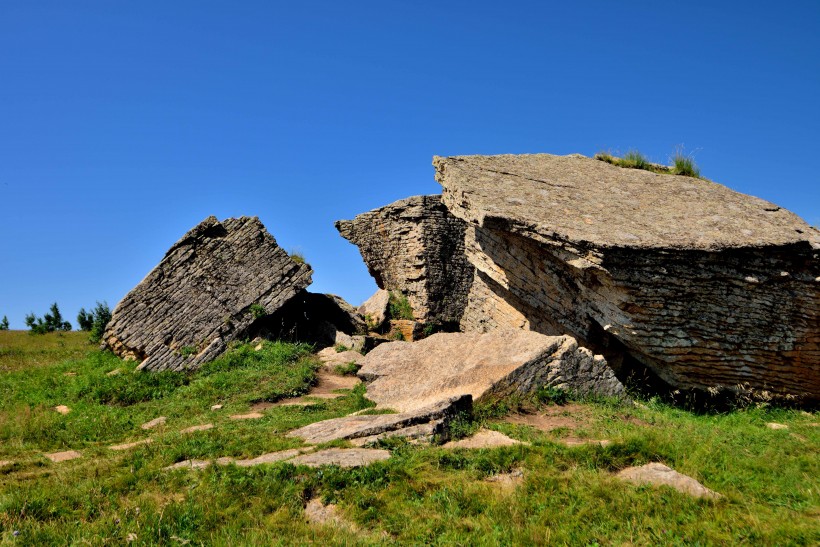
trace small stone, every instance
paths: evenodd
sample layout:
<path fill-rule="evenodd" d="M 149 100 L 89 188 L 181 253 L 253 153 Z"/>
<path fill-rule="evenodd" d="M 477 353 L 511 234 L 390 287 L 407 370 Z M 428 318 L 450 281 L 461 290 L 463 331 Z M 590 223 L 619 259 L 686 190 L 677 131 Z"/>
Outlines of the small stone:
<path fill-rule="evenodd" d="M 388 459 L 390 456 L 390 452 L 386 450 L 376 449 L 354 448 L 347 449 L 341 448 L 331 448 L 312 453 L 301 455 L 290 460 L 294 465 L 305 465 L 311 467 L 318 467 L 324 465 L 336 465 L 340 467 L 348 468 L 364 466 L 374 462 Z"/>
<path fill-rule="evenodd" d="M 150 444 L 153 440 L 149 438 L 129 443 L 114 445 L 108 447 L 110 450 L 119 451 L 127 450 L 142 445 L 146 444 Z"/>
<path fill-rule="evenodd" d="M 315 525 L 327 525 L 346 529 L 352 531 L 356 530 L 356 526 L 342 517 L 339 512 L 336 504 L 323 504 L 320 499 L 314 498 L 309 501 L 305 508 L 305 516 L 308 522 Z"/>
<path fill-rule="evenodd" d="M 259 412 L 250 412 L 252 413 L 232 415 L 231 414 L 230 419 L 235 420 L 245 420 L 260 419 L 265 416 Z"/>
<path fill-rule="evenodd" d="M 2 468 L 13 464 L 14 463 L 13 461 L 5 460 L 0 460 L 0 468 Z"/>
<path fill-rule="evenodd" d="M 566 445 L 564 446 L 573 447 L 587 445 L 597 445 L 603 447 L 611 445 L 612 441 L 608 440 L 604 440 L 584 439 L 572 437 L 567 437 L 559 440 L 560 443 Z"/>
<path fill-rule="evenodd" d="M 473 436 L 455 441 L 451 441 L 443 445 L 444 448 L 455 448 L 478 449 L 518 445 L 521 444 L 528 445 L 531 443 L 526 443 L 511 438 L 499 432 L 484 429 L 479 431 Z"/>
<path fill-rule="evenodd" d="M 67 415 L 71 410 L 68 406 L 64 405 L 59 405 L 55 407 L 54 406 L 54 410 L 60 414 L 65 415 Z"/>
<path fill-rule="evenodd" d="M 519 469 L 515 469 L 507 473 L 502 473 L 490 476 L 485 479 L 488 482 L 502 487 L 513 488 L 519 485 L 523 482 L 524 476 L 523 470 Z"/>
<path fill-rule="evenodd" d="M 788 429 L 788 425 L 778 423 L 770 422 L 771 423 L 766 423 L 766 427 L 773 430 L 783 430 Z"/>
<path fill-rule="evenodd" d="M 164 468 L 165 470 L 186 469 L 203 469 L 211 465 L 211 461 L 201 460 L 184 460 L 171 465 Z"/>
<path fill-rule="evenodd" d="M 135 533 L 129 533 L 126 537 L 126 541 L 130 543 L 135 541 L 139 538 L 138 537 Z"/>
<path fill-rule="evenodd" d="M 210 423 L 207 424 L 197 425 L 186 428 L 179 431 L 179 433 L 190 433 L 200 431 L 206 431 L 214 428 L 214 424 Z"/>
<path fill-rule="evenodd" d="M 53 462 L 57 463 L 71 460 L 76 459 L 82 457 L 82 454 L 79 452 L 71 450 L 67 451 L 59 452 L 55 453 L 45 454 L 45 457 Z"/>
<path fill-rule="evenodd" d="M 111 376 L 116 376 L 122 373 L 122 371 L 120 368 L 116 368 L 107 373 L 106 376 L 113 377 Z"/>
<path fill-rule="evenodd" d="M 165 424 L 167 419 L 164 415 L 154 419 L 139 426 L 144 430 L 148 430 L 156 427 Z"/>
<path fill-rule="evenodd" d="M 66 372 L 65 371 L 64 376 L 69 377 L 76 377 L 77 375 L 77 373 L 75 372 Z"/>
<path fill-rule="evenodd" d="M 615 477 L 639 485 L 645 484 L 662 485 L 671 487 L 678 491 L 692 496 L 716 499 L 723 496 L 707 488 L 693 478 L 677 472 L 662 463 L 650 463 L 642 466 L 626 468 L 618 473 Z"/>
<path fill-rule="evenodd" d="M 223 405 L 221 404 L 215 404 L 210 407 L 210 410 L 214 411 L 219 410 L 223 408 Z"/>

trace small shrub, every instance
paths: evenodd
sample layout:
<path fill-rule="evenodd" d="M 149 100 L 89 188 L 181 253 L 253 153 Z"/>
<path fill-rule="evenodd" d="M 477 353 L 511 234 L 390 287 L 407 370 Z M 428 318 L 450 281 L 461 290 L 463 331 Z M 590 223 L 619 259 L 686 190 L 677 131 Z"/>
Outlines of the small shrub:
<path fill-rule="evenodd" d="M 295 262 L 299 264 L 306 264 L 306 261 L 304 256 L 303 253 L 294 250 L 289 253 L 290 258 Z"/>
<path fill-rule="evenodd" d="M 347 351 L 348 351 L 352 348 L 350 348 L 343 344 L 337 344 L 333 347 L 337 353 L 341 353 Z"/>
<path fill-rule="evenodd" d="M 197 351 L 196 347 L 190 346 L 182 346 L 178 351 L 178 352 L 181 356 L 186 357 L 193 355 L 197 353 Z"/>
<path fill-rule="evenodd" d="M 258 319 L 267 315 L 265 308 L 261 305 L 257 303 L 250 305 L 249 310 L 252 314 L 255 319 Z"/>
<path fill-rule="evenodd" d="M 389 297 L 388 312 L 391 319 L 404 320 L 413 320 L 414 318 L 413 311 L 408 299 L 404 294 L 391 291 Z"/>
<path fill-rule="evenodd" d="M 347 363 L 336 366 L 334 370 L 338 374 L 345 376 L 355 376 L 358 372 L 361 367 L 357 364 L 352 361 Z"/>
<path fill-rule="evenodd" d="M 7 330 L 9 330 L 9 322 L 7 316 L 4 315 L 2 321 L 0 321 L 0 331 Z"/>
<path fill-rule="evenodd" d="M 672 170 L 673 174 L 700 178 L 700 171 L 691 155 L 684 154 L 682 149 L 678 149 L 673 157 L 673 165 Z"/>
<path fill-rule="evenodd" d="M 89 338 L 90 342 L 97 343 L 101 341 L 107 326 L 113 316 L 106 301 L 101 302 L 103 303 L 97 302 L 95 307 L 89 315 L 90 315 L 92 321 Z"/>
<path fill-rule="evenodd" d="M 647 169 L 650 167 L 650 163 L 646 157 L 640 152 L 636 150 L 629 150 L 621 159 L 621 166 L 629 168 L 643 169 Z"/>
<path fill-rule="evenodd" d="M 49 313 L 44 314 L 44 318 L 39 318 L 33 313 L 26 315 L 25 320 L 26 325 L 30 328 L 30 332 L 34 334 L 44 334 L 48 332 L 61 331 L 70 331 L 72 327 L 68 321 L 64 321 L 60 311 L 56 302 L 51 305 Z"/>
<path fill-rule="evenodd" d="M 394 340 L 401 341 L 405 341 L 405 337 L 401 330 L 396 329 L 393 333 L 392 335 L 392 339 Z"/>
<path fill-rule="evenodd" d="M 564 405 L 569 399 L 569 394 L 563 389 L 553 386 L 544 386 L 535 392 L 535 397 L 538 402 L 544 404 Z"/>

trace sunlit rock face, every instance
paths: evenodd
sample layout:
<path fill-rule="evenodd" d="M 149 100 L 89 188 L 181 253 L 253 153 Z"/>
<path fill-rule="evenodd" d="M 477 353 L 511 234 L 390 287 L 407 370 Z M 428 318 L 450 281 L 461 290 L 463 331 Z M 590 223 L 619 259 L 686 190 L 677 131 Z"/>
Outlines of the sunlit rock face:
<path fill-rule="evenodd" d="M 820 399 L 820 233 L 793 214 L 770 203 L 706 180 L 623 168 L 581 156 L 537 155 L 434 158 L 436 177 L 443 187 L 442 201 L 452 215 L 466 222 L 464 253 L 476 270 L 460 325 L 466 332 L 515 327 L 551 334 L 572 334 L 583 344 L 606 355 L 611 365 L 625 358 L 642 363 L 673 387 L 704 389 L 749 389 Z"/>

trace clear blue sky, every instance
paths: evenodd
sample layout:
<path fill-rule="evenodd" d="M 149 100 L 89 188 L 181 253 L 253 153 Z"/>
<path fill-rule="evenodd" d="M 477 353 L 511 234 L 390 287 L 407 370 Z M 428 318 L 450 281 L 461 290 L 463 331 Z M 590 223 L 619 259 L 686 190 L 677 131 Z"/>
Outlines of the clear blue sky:
<path fill-rule="evenodd" d="M 13 328 L 22 328 L 25 313 L 43 314 L 54 300 L 73 323 L 79 308 L 106 299 L 112 307 L 155 266 L 172 243 L 206 216 L 258 215 L 283 247 L 302 251 L 315 270 L 312 291 L 337 293 L 356 305 L 376 289 L 355 247 L 338 236 L 332 223 L 410 195 L 439 192 L 430 162 L 437 155 L 549 152 L 559 154 L 639 149 L 655 161 L 665 161 L 679 143 L 694 152 L 704 176 L 793 210 L 815 226 L 820 217 L 820 1 L 750 1 L 402 2 L 146 1 L 2 1 L 0 9 L 0 315 L 8 315 Z"/>

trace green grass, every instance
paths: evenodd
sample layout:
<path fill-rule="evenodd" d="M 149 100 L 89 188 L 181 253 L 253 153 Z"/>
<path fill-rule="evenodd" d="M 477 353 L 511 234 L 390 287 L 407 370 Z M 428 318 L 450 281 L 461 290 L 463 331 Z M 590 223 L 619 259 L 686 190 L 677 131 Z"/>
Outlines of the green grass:
<path fill-rule="evenodd" d="M 401 320 L 413 320 L 414 318 L 412 307 L 406 295 L 391 290 L 389 297 L 388 312 L 390 319 Z"/>
<path fill-rule="evenodd" d="M 594 158 L 619 167 L 645 170 L 660 174 L 670 174 L 702 178 L 699 169 L 690 155 L 685 155 L 680 147 L 672 158 L 673 164 L 671 167 L 650 162 L 642 153 L 636 150 L 630 150 L 621 157 L 617 157 L 608 152 L 601 152 L 595 155 Z"/>
<path fill-rule="evenodd" d="M 521 545 L 536 544 L 610 545 L 767 544 L 816 545 L 820 540 L 820 434 L 817 415 L 791 410 L 752 407 L 721 414 L 696 414 L 651 400 L 639 407 L 612 401 L 590 401 L 543 408 L 577 419 L 577 428 L 546 432 L 502 421 L 503 414 L 522 403 L 513 401 L 477 406 L 477 420 L 462 416 L 455 428 L 464 435 L 484 426 L 532 444 L 487 450 L 448 450 L 389 439 L 381 443 L 393 453 L 389 460 L 358 469 L 296 467 L 286 462 L 249 468 L 215 466 L 201 471 L 166 471 L 162 468 L 182 459 L 245 458 L 301 445 L 285 434 L 297 426 L 371 407 L 361 387 L 344 397 L 308 407 L 273 407 L 260 420 L 231 421 L 228 415 L 248 411 L 250 403 L 303 393 L 314 380 L 317 363 L 307 346 L 266 342 L 260 352 L 244 344 L 194 374 L 134 374 L 135 365 L 89 348 L 82 332 L 79 339 L 19 336 L 0 332 L 0 459 L 15 462 L 0 468 L 0 545 L 124 544 L 132 533 L 137 545 L 199 545 L 364 544 Z M 725 495 L 718 501 L 696 500 L 666 488 L 637 487 L 617 481 L 612 473 L 626 466 L 659 460 Z M 313 496 L 335 504 L 360 529 L 359 533 L 306 524 L 302 507 Z M 500 488 L 484 480 L 490 475 L 522 468 L 524 481 L 516 490 Z M 614 441 L 612 445 L 567 448 L 557 441 L 568 435 Z M 81 450 L 83 458 L 55 465 L 42 457 L 44 451 Z M 124 452 L 111 452 L 106 446 L 149 437 L 155 442 Z M 160 415 L 169 417 L 164 429 L 146 433 L 138 425 Z M 215 429 L 186 435 L 177 432 L 186 426 L 214 422 Z M 563 394 L 544 391 L 543 401 L 565 400 Z M 51 409 L 61 403 L 73 409 L 64 417 Z M 769 430 L 766 422 L 786 423 L 788 430 Z M 221 411 L 209 410 L 216 403 L 225 405 Z"/>

